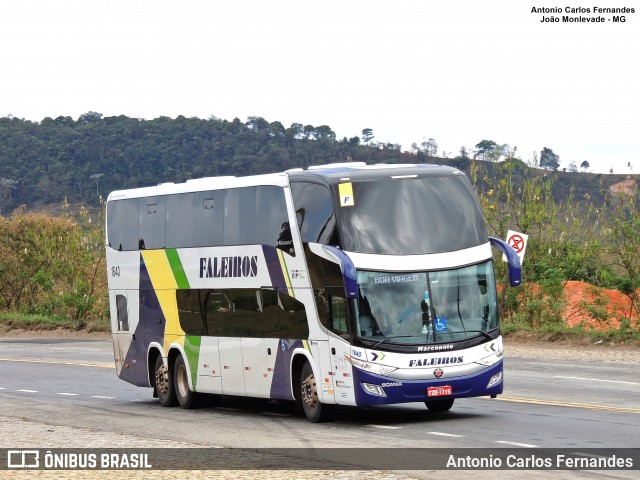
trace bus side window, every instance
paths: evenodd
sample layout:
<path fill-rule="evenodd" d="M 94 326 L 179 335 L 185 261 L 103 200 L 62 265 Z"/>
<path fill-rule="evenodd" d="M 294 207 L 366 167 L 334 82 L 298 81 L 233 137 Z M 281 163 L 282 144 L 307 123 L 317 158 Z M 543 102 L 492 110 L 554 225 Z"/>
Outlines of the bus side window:
<path fill-rule="evenodd" d="M 158 249 L 165 248 L 165 234 L 166 228 L 165 197 L 149 197 L 139 199 L 139 238 L 138 247 L 140 250 L 147 249 Z"/>
<path fill-rule="evenodd" d="M 328 188 L 320 184 L 303 182 L 295 182 L 291 184 L 291 188 L 298 225 L 303 243 L 311 242 L 332 245 L 339 245 L 336 220 L 331 193 Z"/>
<path fill-rule="evenodd" d="M 116 297 L 116 304 L 118 327 L 118 331 L 129 331 L 128 316 L 127 302 L 127 298 L 125 295 L 117 294 Z"/>
<path fill-rule="evenodd" d="M 344 298 L 331 295 L 329 297 L 331 330 L 339 334 L 349 334 L 347 315 L 347 304 Z"/>
<path fill-rule="evenodd" d="M 137 250 L 139 241 L 138 232 L 139 225 L 138 218 L 138 199 L 123 199 L 109 202 L 107 206 L 107 221 L 108 243 L 111 248 L 121 251 L 128 251 Z"/>

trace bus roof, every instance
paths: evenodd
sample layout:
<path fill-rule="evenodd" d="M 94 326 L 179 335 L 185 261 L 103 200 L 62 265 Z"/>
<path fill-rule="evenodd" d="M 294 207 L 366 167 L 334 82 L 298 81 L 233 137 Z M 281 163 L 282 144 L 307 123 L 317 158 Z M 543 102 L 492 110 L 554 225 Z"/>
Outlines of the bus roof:
<path fill-rule="evenodd" d="M 350 162 L 311 166 L 306 170 L 298 168 L 279 173 L 238 177 L 234 176 L 208 177 L 188 180 L 183 183 L 164 183 L 154 186 L 114 191 L 109 194 L 107 201 L 118 200 L 128 198 L 136 198 L 232 188 L 237 188 L 261 185 L 271 185 L 284 187 L 289 184 L 289 179 L 315 179 L 331 184 L 349 181 L 369 181 L 386 177 L 393 178 L 434 177 L 453 175 L 465 175 L 459 170 L 452 167 L 433 164 L 382 164 L 368 165 L 363 162 Z"/>
<path fill-rule="evenodd" d="M 360 162 L 330 164 L 310 167 L 306 170 L 298 169 L 287 172 L 291 179 L 295 178 L 306 179 L 316 178 L 332 184 L 349 181 L 369 181 L 384 178 L 439 177 L 453 175 L 465 175 L 459 170 L 452 167 L 435 164 L 380 164 L 370 165 Z"/>

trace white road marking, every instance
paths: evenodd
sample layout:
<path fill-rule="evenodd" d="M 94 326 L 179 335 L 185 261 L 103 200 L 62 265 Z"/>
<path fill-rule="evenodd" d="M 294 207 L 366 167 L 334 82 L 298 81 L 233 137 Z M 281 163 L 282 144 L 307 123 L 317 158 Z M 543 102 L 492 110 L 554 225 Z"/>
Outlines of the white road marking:
<path fill-rule="evenodd" d="M 582 380 L 596 382 L 601 382 L 612 383 L 632 385 L 640 385 L 640 383 L 636 382 L 621 381 L 615 380 L 597 379 L 580 377 L 570 376 L 555 376 L 555 378 L 567 379 L 576 380 Z"/>
<path fill-rule="evenodd" d="M 398 426 L 379 425 L 373 424 L 364 425 L 367 427 L 382 429 L 398 429 L 403 428 Z"/>
<path fill-rule="evenodd" d="M 506 441 L 498 441 L 494 442 L 497 443 L 515 446 L 519 447 L 530 448 L 539 448 L 539 447 L 535 445 L 522 443 Z"/>
<path fill-rule="evenodd" d="M 104 399 L 113 399 L 116 397 L 110 396 L 106 396 L 94 395 L 96 396 L 91 396 L 91 398 Z"/>
<path fill-rule="evenodd" d="M 38 391 L 25 389 L 20 389 L 15 391 L 18 391 L 16 392 L 31 393 L 38 393 Z"/>
<path fill-rule="evenodd" d="M 426 432 L 431 435 L 443 436 L 459 438 L 465 437 L 463 435 L 453 434 L 441 432 L 437 432 L 431 431 L 433 432 Z"/>
<path fill-rule="evenodd" d="M 60 392 L 55 393 L 58 395 L 69 396 L 76 396 L 79 394 L 74 393 Z"/>

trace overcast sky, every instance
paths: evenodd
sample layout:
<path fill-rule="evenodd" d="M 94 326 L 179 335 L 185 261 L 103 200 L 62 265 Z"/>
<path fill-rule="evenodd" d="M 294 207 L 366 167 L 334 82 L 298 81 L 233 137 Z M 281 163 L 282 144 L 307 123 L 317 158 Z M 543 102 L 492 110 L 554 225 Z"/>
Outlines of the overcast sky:
<path fill-rule="evenodd" d="M 403 151 L 432 137 L 452 157 L 464 146 L 471 150 L 483 139 L 518 147 L 517 154 L 526 161 L 546 146 L 560 156 L 561 167 L 587 160 L 593 171 L 621 173 L 640 172 L 640 9 L 635 1 L 609 0 L 605 2 L 533 0 L 337 0 L 310 1 L 266 0 L 94 1 L 82 0 L 3 0 L 0 4 L 0 115 L 39 121 L 46 117 L 78 116 L 89 111 L 149 119 L 160 116 L 215 117 L 229 120 L 257 116 L 289 126 L 293 123 L 330 126 L 339 138 L 361 136 L 363 128 L 372 128 L 376 141 L 402 144 Z M 542 14 L 531 13 L 532 7 L 593 7 L 599 3 L 607 7 L 635 7 L 624 23 L 541 23 Z"/>

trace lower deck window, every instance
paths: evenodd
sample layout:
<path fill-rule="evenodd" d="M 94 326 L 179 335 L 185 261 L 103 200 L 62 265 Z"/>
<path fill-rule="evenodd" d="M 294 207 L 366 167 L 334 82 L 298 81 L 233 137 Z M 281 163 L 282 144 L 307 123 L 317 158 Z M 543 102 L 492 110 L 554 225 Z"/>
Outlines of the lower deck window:
<path fill-rule="evenodd" d="M 187 335 L 262 338 L 308 338 L 309 330 L 304 305 L 284 291 L 273 289 L 195 289 L 193 290 L 177 290 L 176 294 L 180 325 Z"/>

